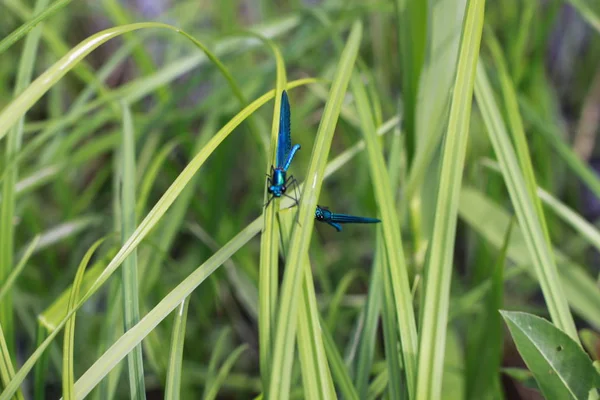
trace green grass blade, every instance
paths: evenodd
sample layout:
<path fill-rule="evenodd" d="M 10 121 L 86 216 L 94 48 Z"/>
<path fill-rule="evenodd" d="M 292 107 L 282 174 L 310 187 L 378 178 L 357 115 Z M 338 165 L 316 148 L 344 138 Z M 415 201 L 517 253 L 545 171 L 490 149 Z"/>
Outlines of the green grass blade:
<path fill-rule="evenodd" d="M 562 134 L 557 126 L 550 123 L 540 117 L 529 102 L 520 97 L 519 102 L 521 111 L 525 119 L 529 121 L 535 128 L 534 132 L 541 135 L 545 139 L 548 144 L 552 146 L 557 153 L 571 170 L 581 179 L 594 194 L 595 196 L 600 198 L 600 180 L 590 165 L 585 163 L 562 138 Z"/>
<path fill-rule="evenodd" d="M 492 91 L 483 66 L 480 63 L 477 73 L 476 96 L 506 183 L 518 220 L 524 231 L 526 243 L 532 259 L 548 309 L 554 323 L 577 342 L 577 332 L 559 279 L 558 272 L 550 246 L 545 236 L 535 205 L 528 193 L 528 187 L 521 171 L 500 113 L 493 97 Z"/>
<path fill-rule="evenodd" d="M 425 50 L 427 41 L 428 3 L 420 1 L 396 0 L 395 3 L 397 18 L 398 39 L 403 91 L 402 92 L 403 114 L 408 160 L 410 166 L 416 148 L 415 123 L 418 87 L 425 54 Z"/>
<path fill-rule="evenodd" d="M 175 321 L 173 325 L 169 363 L 165 387 L 165 400 L 180 400 L 182 371 L 183 353 L 185 341 L 186 324 L 190 298 L 188 295 L 175 311 Z"/>
<path fill-rule="evenodd" d="M 392 286 L 395 312 L 400 336 L 403 359 L 409 398 L 414 398 L 416 377 L 418 340 L 407 268 L 404 257 L 399 220 L 395 207 L 395 202 L 388 173 L 380 144 L 375 133 L 374 119 L 371 113 L 365 89 L 358 75 L 354 75 L 351 84 L 361 125 L 361 130 L 366 144 L 368 156 L 370 173 L 376 200 L 381 214 L 382 239 L 385 247 L 385 255 L 388 267 L 384 276 L 390 279 Z"/>
<path fill-rule="evenodd" d="M 76 313 L 73 313 L 66 323 L 63 344 L 63 372 L 62 379 L 63 399 L 70 400 L 74 399 L 74 380 L 75 332 L 75 325 Z M 86 253 L 78 266 L 76 274 L 69 299 L 67 313 L 74 309 L 78 299 L 79 293 L 85 270 L 91 258 L 98 247 L 106 240 L 104 238 L 95 242 Z"/>
<path fill-rule="evenodd" d="M 13 222 L 15 215 L 16 198 L 15 187 L 19 173 L 19 167 L 15 165 L 10 168 L 6 168 L 6 177 L 2 183 L 2 202 L 0 206 L 0 261 L 0 282 L 5 282 L 10 275 L 14 257 L 15 228 Z M 42 25 L 32 31 L 26 39 L 19 61 L 15 85 L 13 92 L 15 96 L 22 92 L 31 82 L 35 62 L 42 30 Z M 9 291 L 0 305 L 0 324 L 3 330 L 8 359 L 10 359 L 10 354 L 14 354 L 15 336 L 15 328 L 13 322 L 13 305 L 12 296 Z M 22 147 L 24 120 L 24 113 L 18 117 L 14 119 L 15 126 L 7 127 L 4 134 L 10 128 L 5 149 L 5 160 L 11 160 L 16 157 Z M 35 0 L 35 10 L 39 12 L 47 6 L 49 0 Z"/>
<path fill-rule="evenodd" d="M 121 164 L 120 198 L 121 218 L 121 240 L 124 244 L 135 230 L 137 221 L 135 205 L 136 171 L 135 161 L 136 157 L 135 146 L 135 134 L 131 112 L 128 106 L 122 103 L 123 123 L 122 144 L 120 153 L 122 157 Z M 124 327 L 125 332 L 139 322 L 140 316 L 137 252 L 135 248 L 128 257 L 124 259 L 121 271 L 122 275 Z M 142 352 L 142 348 L 139 344 L 127 357 L 130 398 L 134 400 L 141 400 L 146 398 Z"/>
<path fill-rule="evenodd" d="M 278 267 L 278 254 L 279 240 L 276 227 L 276 213 L 280 204 L 280 199 L 275 199 L 270 206 L 265 208 L 263 212 L 264 222 L 264 228 L 261 238 L 258 293 L 259 297 L 259 356 L 261 376 L 263 384 L 263 390 L 268 390 L 271 373 L 271 363 L 273 340 L 273 335 L 278 297 L 278 284 L 279 280 Z M 276 85 L 274 107 L 270 141 L 270 146 L 268 162 L 266 168 L 266 174 L 270 175 L 272 165 L 275 165 L 278 137 L 281 101 L 281 94 L 286 84 L 287 80 L 284 62 L 279 48 L 269 41 L 262 39 L 268 43 L 275 57 L 276 65 Z M 264 205 L 268 202 L 270 194 L 265 189 Z M 265 188 L 267 184 L 265 178 Z"/>
<path fill-rule="evenodd" d="M 298 312 L 298 328 L 297 332 L 298 350 L 300 358 L 302 377 L 304 384 L 304 394 L 306 398 L 317 399 L 335 398 L 335 392 L 321 334 L 322 330 L 319 312 L 310 263 L 307 258 L 304 268 L 301 299 Z M 282 251 L 284 255 L 289 247 L 289 240 L 295 220 L 295 212 L 290 210 L 279 211 L 278 217 L 282 239 Z"/>
<path fill-rule="evenodd" d="M 333 378 L 336 383 L 338 388 L 344 399 L 352 400 L 356 400 L 360 399 L 359 395 L 353 384 L 347 368 L 336 346 L 336 344 L 329 330 L 323 320 L 321 320 L 321 334 L 323 338 L 323 344 L 325 349 L 327 360 L 330 365 Z"/>
<path fill-rule="evenodd" d="M 384 252 L 377 251 L 375 256 L 369 281 L 369 287 L 367 299 L 364 309 L 364 320 L 361 333 L 356 368 L 355 383 L 359 398 L 366 398 L 368 392 L 369 378 L 374 357 L 377 331 L 379 318 L 381 311 L 383 286 L 382 273 L 383 269 L 380 265 Z M 376 242 L 381 241 L 381 234 L 378 232 Z M 384 249 L 380 245 L 377 249 Z"/>
<path fill-rule="evenodd" d="M 469 0 L 465 15 L 457 68 L 457 72 L 452 99 L 448 127 L 444 143 L 435 218 L 424 287 L 423 312 L 421 321 L 416 399 L 435 399 L 441 396 L 441 378 L 443 368 L 452 264 L 455 241 L 458 205 L 468 136 L 474 82 L 484 17 L 485 0 Z"/>
<path fill-rule="evenodd" d="M 37 235 L 27 246 L 18 264 L 12 271 L 9 276 L 4 283 L 0 287 L 0 302 L 2 302 L 3 297 L 10 291 L 19 275 L 23 270 L 37 246 L 41 235 Z"/>
<path fill-rule="evenodd" d="M 231 369 L 237 360 L 243 352 L 247 350 L 248 345 L 244 344 L 234 350 L 227 358 L 218 372 L 207 393 L 203 398 L 206 400 L 212 400 L 216 399 L 219 391 L 222 385 L 226 379 Z"/>
<path fill-rule="evenodd" d="M 268 393 L 270 397 L 285 400 L 290 396 L 290 383 L 293 358 L 294 339 L 296 332 L 297 315 L 302 272 L 314 224 L 314 213 L 319 195 L 323 176 L 335 128 L 357 55 L 362 33 L 362 25 L 357 21 L 353 26 L 345 48 L 338 64 L 328 100 L 320 123 L 312 153 L 306 180 L 310 185 L 303 188 L 299 209 L 298 220 L 302 227 L 294 226 L 290 247 L 286 260 L 286 265 L 278 311 L 270 381 Z"/>
<path fill-rule="evenodd" d="M 38 24 L 47 19 L 64 7 L 69 4 L 72 0 L 58 0 L 50 6 L 45 8 L 42 12 L 38 12 L 35 16 L 5 37 L 0 43 L 0 54 L 4 53 L 9 48 L 29 32 L 35 28 Z"/>

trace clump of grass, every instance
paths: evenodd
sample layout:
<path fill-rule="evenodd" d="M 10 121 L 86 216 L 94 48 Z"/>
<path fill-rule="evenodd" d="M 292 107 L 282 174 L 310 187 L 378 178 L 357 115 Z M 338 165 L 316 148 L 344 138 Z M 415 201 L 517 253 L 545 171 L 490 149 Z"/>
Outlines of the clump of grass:
<path fill-rule="evenodd" d="M 0 399 L 56 397 L 57 387 L 65 398 L 141 398 L 158 393 L 167 398 L 370 398 L 413 399 L 507 397 L 508 385 L 533 387 L 547 398 L 586 398 L 600 383 L 589 349 L 600 326 L 599 272 L 590 261 L 599 247 L 600 234 L 577 190 L 597 203 L 600 185 L 596 171 L 572 149 L 564 120 L 583 131 L 595 123 L 587 112 L 598 95 L 590 62 L 600 63 L 600 10 L 587 0 L 571 1 L 586 39 L 576 45 L 555 40 L 564 8 L 535 2 L 470 0 L 408 1 L 339 4 L 327 1 L 307 10 L 298 2 L 224 2 L 209 11 L 188 0 L 178 1 L 152 19 L 109 0 L 94 8 L 68 1 L 37 0 L 33 9 L 17 1 L 7 0 L 0 41 L 2 59 L 20 61 L 1 65 L 0 128 Z M 290 170 L 302 183 L 299 207 L 286 198 L 265 208 L 265 173 L 274 162 L 281 92 L 286 89 L 292 102 L 292 141 L 303 146 Z M 380 217 L 380 225 L 349 226 L 340 233 L 313 223 L 316 204 L 326 204 L 345 213 Z M 567 68 L 547 55 L 550 50 L 574 60 Z M 585 63 L 570 52 L 579 46 L 586 48 Z M 74 24 L 87 18 L 107 30 Z M 561 79 L 576 79 L 566 97 Z M 62 349 L 53 342 L 65 327 Z M 520 360 L 505 346 L 516 346 Z"/>

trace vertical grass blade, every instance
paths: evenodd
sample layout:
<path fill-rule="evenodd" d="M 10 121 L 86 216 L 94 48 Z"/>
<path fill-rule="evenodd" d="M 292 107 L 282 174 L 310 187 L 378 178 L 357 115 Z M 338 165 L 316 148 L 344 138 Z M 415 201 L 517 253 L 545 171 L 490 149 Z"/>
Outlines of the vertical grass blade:
<path fill-rule="evenodd" d="M 343 101 L 355 63 L 362 35 L 362 24 L 358 21 L 353 24 L 351 32 L 337 67 L 334 79 L 317 134 L 306 179 L 309 184 L 304 186 L 299 208 L 299 223 L 294 226 L 290 248 L 287 257 L 280 304 L 277 316 L 274 347 L 272 359 L 272 370 L 268 393 L 270 398 L 285 400 L 289 398 L 291 374 L 293 359 L 294 338 L 296 333 L 297 318 L 300 289 L 302 282 L 302 268 L 306 259 L 314 222 L 314 213 L 319 195 L 331 144 Z"/>
<path fill-rule="evenodd" d="M 400 55 L 402 86 L 402 96 L 404 123 L 405 128 L 408 162 L 410 166 L 416 148 L 415 123 L 418 85 L 423 64 L 427 39 L 428 7 L 428 1 L 395 0 L 397 18 L 398 41 L 400 49 Z"/>
<path fill-rule="evenodd" d="M 366 145 L 368 155 L 370 174 L 376 199 L 381 215 L 382 222 L 381 226 L 382 234 L 381 238 L 384 244 L 387 269 L 383 276 L 390 279 L 393 292 L 394 308 L 397 320 L 409 398 L 413 398 L 416 379 L 418 340 L 407 268 L 404 257 L 399 220 L 395 207 L 395 202 L 388 173 L 380 144 L 376 135 L 373 115 L 371 114 L 366 92 L 358 74 L 354 74 L 351 84 L 360 121 L 361 129 Z"/>
<path fill-rule="evenodd" d="M 476 97 L 489 133 L 490 139 L 499 162 L 519 223 L 523 230 L 526 244 L 550 314 L 554 323 L 577 342 L 578 336 L 559 277 L 557 268 L 550 245 L 546 239 L 535 204 L 528 192 L 527 184 L 523 176 L 499 110 L 495 102 L 490 84 L 483 65 L 479 64 L 477 72 Z"/>
<path fill-rule="evenodd" d="M 263 390 L 267 390 L 271 372 L 270 365 L 272 354 L 272 345 L 274 324 L 278 294 L 278 284 L 279 280 L 278 267 L 278 249 L 279 243 L 276 226 L 276 213 L 279 208 L 280 203 L 279 199 L 275 199 L 270 206 L 264 209 L 264 226 L 261 238 L 259 273 L 259 357 L 261 376 L 263 384 Z M 277 46 L 263 38 L 269 44 L 274 54 L 276 62 L 276 85 L 273 117 L 270 143 L 269 160 L 266 167 L 266 175 L 270 174 L 271 166 L 275 165 L 280 117 L 282 93 L 287 81 L 285 67 L 282 56 Z M 270 195 L 266 189 L 267 183 L 265 178 L 265 190 L 264 203 L 266 204 Z"/>
<path fill-rule="evenodd" d="M 165 400 L 180 400 L 182 370 L 183 354 L 185 339 L 186 324 L 190 298 L 186 297 L 185 299 L 175 311 L 175 321 L 173 325 L 169 363 L 165 388 Z"/>
<path fill-rule="evenodd" d="M 320 313 L 318 309 L 310 263 L 306 258 L 304 269 L 301 297 L 298 314 L 299 315 L 297 336 L 302 376 L 304 384 L 304 396 L 311 399 L 327 399 L 335 397 L 335 392 L 321 334 L 322 331 Z M 289 239 L 293 228 L 295 212 L 289 210 L 279 212 L 279 222 L 281 229 L 283 254 L 289 247 Z"/>
<path fill-rule="evenodd" d="M 122 104 L 123 119 L 122 148 L 120 153 L 122 157 L 121 182 L 120 188 L 121 196 L 121 239 L 124 244 L 136 229 L 136 211 L 135 190 L 136 186 L 135 147 L 135 135 L 132 117 L 128 105 Z M 128 257 L 124 259 L 121 271 L 122 275 L 124 330 L 128 330 L 139 322 L 140 316 L 137 253 L 135 248 Z M 127 357 L 130 398 L 134 400 L 145 399 L 145 388 L 142 353 L 142 348 L 139 344 Z"/>
<path fill-rule="evenodd" d="M 423 310 L 420 331 L 419 358 L 416 395 L 416 399 L 436 399 L 441 397 L 441 379 L 444 359 L 453 253 L 456 231 L 458 204 L 466 150 L 476 68 L 479 52 L 484 16 L 485 0 L 469 0 L 465 15 L 457 68 L 457 72 L 452 99 L 448 127 L 442 153 L 442 162 L 435 217 L 424 286 Z"/>

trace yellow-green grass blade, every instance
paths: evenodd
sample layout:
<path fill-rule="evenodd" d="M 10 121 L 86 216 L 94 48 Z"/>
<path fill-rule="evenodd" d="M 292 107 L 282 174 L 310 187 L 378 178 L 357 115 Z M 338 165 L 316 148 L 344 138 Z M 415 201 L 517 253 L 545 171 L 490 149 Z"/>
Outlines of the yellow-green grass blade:
<path fill-rule="evenodd" d="M 578 10 L 582 17 L 600 34 L 600 4 L 594 0 L 568 0 L 569 3 Z"/>
<path fill-rule="evenodd" d="M 74 311 L 66 314 L 66 319 L 92 296 L 121 264 L 126 257 L 131 253 L 156 225 L 205 161 L 225 138 L 251 114 L 275 96 L 274 91 L 270 91 L 256 100 L 238 114 L 216 133 L 198 154 L 193 158 L 163 195 L 134 232 L 88 290 L 80 299 Z M 0 396 L 0 400 L 8 399 L 12 396 L 40 356 L 67 321 L 64 319 L 34 353 L 17 373 L 5 391 Z M 287 85 L 288 89 L 314 82 L 314 79 L 309 78 L 291 82 Z"/>
<path fill-rule="evenodd" d="M 295 339 L 300 288 L 302 283 L 302 268 L 306 259 L 314 222 L 314 213 L 319 195 L 331 144 L 343 101 L 355 63 L 362 34 L 362 26 L 361 22 L 355 22 L 337 67 L 335 76 L 318 130 L 312 152 L 306 179 L 309 184 L 303 188 L 298 215 L 298 223 L 294 227 L 289 251 L 286 258 L 286 264 L 281 293 L 281 298 L 277 316 L 271 374 L 268 392 L 269 397 L 284 400 L 288 398 L 290 394 L 291 371 L 293 362 L 294 338 Z"/>
<path fill-rule="evenodd" d="M 58 0 L 50 6 L 45 8 L 40 12 L 38 11 L 35 16 L 5 37 L 0 43 L 0 55 L 29 32 L 34 29 L 37 25 L 50 17 L 58 11 L 70 3 L 73 0 Z"/>
<path fill-rule="evenodd" d="M 15 234 L 15 226 L 13 222 L 15 216 L 16 198 L 16 184 L 19 173 L 18 165 L 5 169 L 6 177 L 2 184 L 2 201 L 0 208 L 0 282 L 5 282 L 10 276 L 14 258 Z M 39 26 L 30 33 L 25 41 L 19 61 L 16 80 L 13 92 L 15 96 L 24 90 L 31 82 L 35 62 L 43 26 Z M 2 346 L 7 352 L 2 351 L 2 362 L 9 364 L 12 371 L 11 354 L 14 354 L 15 335 L 12 294 L 8 291 L 0 305 L 0 324 L 3 330 Z M 15 119 L 16 125 L 10 130 L 5 147 L 5 160 L 11 160 L 18 154 L 22 146 L 23 138 L 24 114 Z M 36 0 L 35 5 L 35 11 L 40 12 L 48 5 L 48 0 Z"/>
<path fill-rule="evenodd" d="M 380 144 L 375 133 L 374 119 L 370 111 L 366 92 L 358 74 L 355 74 L 352 79 L 351 87 L 353 92 L 360 121 L 362 134 L 366 144 L 371 178 L 382 221 L 381 227 L 387 268 L 384 276 L 390 279 L 393 292 L 394 306 L 400 337 L 403 361 L 409 397 L 414 399 L 416 376 L 418 340 L 407 268 L 404 258 L 399 220 L 395 207 L 395 202 L 388 173 Z"/>
<path fill-rule="evenodd" d="M 546 221 L 541 203 L 536 193 L 537 185 L 532 161 L 529 153 L 529 149 L 520 113 L 516 91 L 509 75 L 508 68 L 502 55 L 501 46 L 490 29 L 486 30 L 486 41 L 491 52 L 494 58 L 501 85 L 506 113 L 508 117 L 509 128 L 512 135 L 519 164 L 524 176 L 527 189 L 536 209 L 544 235 L 546 242 L 550 244 L 550 237 Z"/>
<path fill-rule="evenodd" d="M 301 299 L 298 312 L 298 325 L 297 336 L 304 392 L 305 398 L 318 399 L 327 399 L 335 397 L 335 392 L 321 334 L 322 329 L 312 274 L 310 262 L 306 259 L 303 267 L 304 269 Z M 296 210 L 287 209 L 279 212 L 278 217 L 282 242 L 282 252 L 284 255 L 289 247 L 290 237 L 295 219 Z"/>
<path fill-rule="evenodd" d="M 74 399 L 74 375 L 75 337 L 75 325 L 76 313 L 73 313 L 66 323 L 63 344 L 63 360 L 62 379 L 63 399 L 70 400 Z M 78 297 L 85 270 L 91 258 L 98 247 L 106 240 L 104 238 L 95 242 L 88 250 L 82 259 L 77 269 L 69 300 L 67 313 L 74 309 L 77 302 Z"/>
<path fill-rule="evenodd" d="M 557 261 L 560 266 L 559 270 L 561 282 L 564 288 L 566 298 L 575 312 L 595 327 L 600 327 L 600 290 L 594 280 L 589 275 L 582 266 L 575 263 L 555 248 L 554 252 Z M 476 189 L 466 187 L 461 190 L 460 206 L 459 210 L 461 218 L 473 229 L 484 237 L 490 244 L 499 249 L 502 247 L 503 234 L 507 229 L 512 216 Z M 507 255 L 508 258 L 518 265 L 528 266 L 527 271 L 532 278 L 538 279 L 534 269 L 530 267 L 532 263 L 531 256 L 526 245 L 525 233 L 521 227 L 515 227 L 512 233 Z M 486 224 L 480 224 L 482 220 L 486 220 Z"/>
<path fill-rule="evenodd" d="M 476 97 L 495 152 L 498 158 L 501 170 L 520 224 L 525 233 L 525 240 L 551 317 L 556 326 L 578 342 L 578 336 L 560 280 L 551 247 L 546 238 L 543 225 L 540 221 L 535 204 L 528 192 L 528 187 L 520 168 L 500 112 L 493 96 L 492 90 L 483 65 L 481 63 L 477 71 Z"/>
<path fill-rule="evenodd" d="M 2 384 L 5 388 L 14 377 L 15 373 L 14 368 L 12 362 L 10 353 L 8 349 L 3 329 L 0 323 L 0 377 L 2 381 Z M 14 395 L 17 400 L 22 400 L 24 399 L 23 395 L 20 390 Z"/>
<path fill-rule="evenodd" d="M 415 399 L 435 399 L 441 397 L 441 389 L 444 359 L 450 287 L 456 231 L 459 196 L 462 179 L 469 128 L 474 82 L 483 25 L 485 4 L 485 0 L 470 0 L 467 4 L 458 59 L 457 71 L 450 109 L 448 127 L 442 151 L 442 160 L 433 231 L 425 275 L 422 317 L 420 327 L 419 358 Z"/>
<path fill-rule="evenodd" d="M 171 344 L 165 388 L 165 400 L 180 400 L 183 355 L 188 308 L 189 308 L 190 297 L 188 295 L 181 303 L 174 312 L 175 321 L 173 325 L 171 340 Z"/>
<path fill-rule="evenodd" d="M 121 155 L 120 203 L 121 215 L 121 240 L 124 244 L 135 230 L 137 222 L 135 205 L 136 171 L 135 160 L 136 156 L 135 147 L 135 135 L 132 116 L 128 105 L 122 103 L 123 125 Z M 130 255 L 124 259 L 121 270 L 122 276 L 124 327 L 126 331 L 139 322 L 140 314 L 137 252 L 134 248 Z M 142 348 L 139 344 L 127 357 L 130 398 L 134 400 L 145 399 L 145 388 L 142 353 Z"/>
<path fill-rule="evenodd" d="M 261 238 L 258 291 L 259 299 L 259 313 L 258 317 L 259 335 L 259 357 L 261 376 L 263 384 L 263 390 L 267 390 L 271 372 L 271 363 L 273 340 L 273 332 L 277 307 L 279 274 L 278 273 L 278 251 L 279 241 L 276 225 L 276 213 L 279 208 L 280 200 L 275 198 L 268 207 L 264 208 L 263 214 L 264 220 L 264 226 Z M 262 40 L 267 43 L 274 55 L 276 64 L 276 85 L 274 106 L 268 162 L 265 168 L 266 174 L 270 176 L 271 166 L 275 165 L 278 141 L 278 132 L 279 128 L 282 93 L 287 81 L 284 61 L 279 48 L 273 43 L 257 35 Z M 265 178 L 265 184 L 264 205 L 268 202 L 270 195 L 266 189 L 267 183 Z"/>

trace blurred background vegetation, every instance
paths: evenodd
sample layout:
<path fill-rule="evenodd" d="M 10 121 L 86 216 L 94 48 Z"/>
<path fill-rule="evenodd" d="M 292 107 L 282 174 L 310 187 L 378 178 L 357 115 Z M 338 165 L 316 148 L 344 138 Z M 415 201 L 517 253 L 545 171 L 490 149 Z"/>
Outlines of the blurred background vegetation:
<path fill-rule="evenodd" d="M 2 298 L 4 337 L 17 365 L 21 365 L 65 312 L 70 287 L 84 254 L 98 238 L 111 235 L 87 270 L 101 271 L 118 249 L 124 219 L 121 199 L 124 181 L 135 186 L 135 224 L 140 222 L 202 146 L 240 110 L 240 101 L 220 71 L 189 40 L 169 30 L 145 29 L 119 36 L 96 49 L 28 110 L 20 138 L 0 142 L 1 203 L 14 196 L 14 209 L 5 209 L 0 229 L 2 280 L 25 256 L 26 261 L 9 293 Z M 361 19 L 365 25 L 358 60 L 377 122 L 386 133 L 382 141 L 402 223 L 403 244 L 418 311 L 427 247 L 432 235 L 441 152 L 435 143 L 430 158 L 417 174 L 418 152 L 445 130 L 466 0 L 410 1 L 126 0 L 70 1 L 43 22 L 38 48 L 24 56 L 25 38 L 3 50 L 0 61 L 0 109 L 7 107 L 22 90 L 23 70 L 31 67 L 34 79 L 85 38 L 104 29 L 136 22 L 158 21 L 180 28 L 207 46 L 226 66 L 247 102 L 274 88 L 276 67 L 270 47 L 247 33 L 249 29 L 273 41 L 282 53 L 289 81 L 309 77 L 320 78 L 320 82 L 290 91 L 293 142 L 303 146 L 290 169 L 302 181 L 339 54 L 353 20 Z M 501 105 L 500 58 L 516 91 L 538 185 L 594 225 L 600 216 L 596 171 L 600 171 L 600 153 L 595 140 L 600 128 L 600 7 L 596 1 L 488 0 L 480 54 Z M 488 387 L 494 398 L 541 398 L 506 329 L 488 345 L 501 353 L 500 365 L 478 359 L 477 345 L 487 330 L 489 279 L 498 261 L 505 265 L 502 308 L 526 311 L 549 318 L 537 281 L 524 272 L 531 265 L 521 239 L 504 254 L 501 250 L 514 211 L 478 107 L 474 103 L 461 192 L 450 301 L 443 398 L 481 398 L 476 374 L 487 373 L 496 383 Z M 142 317 L 205 260 L 262 213 L 272 114 L 271 103 L 257 111 L 217 148 L 168 213 L 138 248 L 140 309 Z M 261 393 L 257 309 L 260 241 L 256 238 L 242 248 L 190 296 L 183 357 L 181 398 L 253 398 Z M 360 333 L 377 246 L 375 226 L 346 226 L 341 233 L 318 223 L 309 249 L 320 313 L 353 377 L 356 372 Z M 74 366 L 76 379 L 123 333 L 121 276 L 117 273 L 77 314 Z M 319 202 L 335 211 L 357 215 L 379 216 L 366 152 L 360 152 L 324 183 Z M 594 242 L 550 208 L 545 208 L 550 237 L 564 264 L 575 264 L 590 282 L 598 282 L 600 260 Z M 174 319 L 169 316 L 143 342 L 145 388 L 148 398 L 163 398 Z M 23 386 L 26 398 L 57 398 L 61 395 L 62 343 L 55 341 Z M 0 38 L 4 38 L 48 5 L 45 1 L 3 0 L 0 9 Z M 349 94 L 335 132 L 330 160 L 362 139 Z M 368 398 L 387 398 L 387 368 L 381 325 L 374 342 Z M 93 394 L 102 398 L 129 398 L 125 360 Z M 131 112 L 135 157 L 134 176 L 123 177 L 123 103 Z M 600 352 L 599 325 L 584 312 L 574 315 L 587 351 L 594 360 Z M 298 368 L 293 369 L 292 396 L 303 398 Z M 406 186 L 412 184 L 413 198 L 406 200 Z M 598 306 L 598 297 L 582 299 Z"/>

